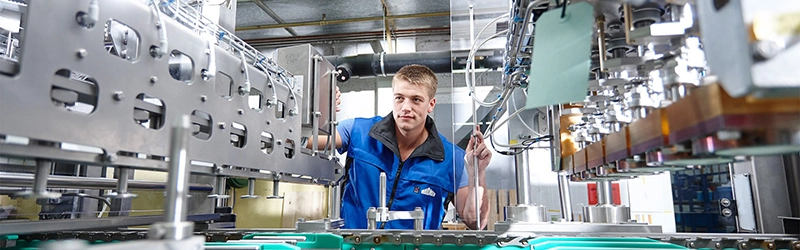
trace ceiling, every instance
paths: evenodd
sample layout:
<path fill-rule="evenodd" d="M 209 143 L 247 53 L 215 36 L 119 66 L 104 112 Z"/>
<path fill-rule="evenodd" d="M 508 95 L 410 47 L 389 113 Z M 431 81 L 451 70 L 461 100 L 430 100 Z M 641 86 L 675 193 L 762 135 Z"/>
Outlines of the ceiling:
<path fill-rule="evenodd" d="M 385 31 L 389 30 L 395 37 L 414 36 L 421 34 L 449 34 L 450 26 L 450 0 L 238 0 L 236 14 L 236 35 L 249 43 L 264 43 L 286 41 L 317 41 L 322 40 L 371 39 L 382 38 Z"/>

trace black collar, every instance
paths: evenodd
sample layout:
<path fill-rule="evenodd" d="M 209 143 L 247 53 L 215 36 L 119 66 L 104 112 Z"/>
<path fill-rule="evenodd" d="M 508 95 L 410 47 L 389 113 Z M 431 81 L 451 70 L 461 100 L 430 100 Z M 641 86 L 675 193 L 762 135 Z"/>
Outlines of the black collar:
<path fill-rule="evenodd" d="M 426 140 L 411 153 L 407 159 L 419 156 L 424 156 L 437 161 L 444 161 L 444 147 L 433 120 L 430 116 L 427 116 L 425 126 L 428 132 L 428 136 Z M 369 136 L 381 142 L 399 157 L 400 157 L 399 148 L 397 144 L 395 125 L 392 112 L 391 112 L 381 120 L 373 125 L 369 133 Z"/>

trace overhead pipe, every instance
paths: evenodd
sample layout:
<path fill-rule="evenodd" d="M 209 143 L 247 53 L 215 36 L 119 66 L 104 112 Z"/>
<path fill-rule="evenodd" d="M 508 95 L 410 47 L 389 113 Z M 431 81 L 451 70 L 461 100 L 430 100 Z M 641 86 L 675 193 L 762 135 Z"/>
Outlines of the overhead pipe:
<path fill-rule="evenodd" d="M 425 52 L 390 54 L 383 53 L 371 54 L 364 54 L 353 56 L 326 56 L 325 59 L 336 65 L 340 75 L 336 78 L 341 82 L 347 81 L 351 76 L 387 76 L 395 73 L 404 66 L 411 64 L 420 64 L 428 67 L 435 73 L 451 73 L 453 70 L 464 69 L 467 61 L 460 58 L 452 59 L 450 51 L 437 51 L 435 52 Z M 503 60 L 502 56 L 483 56 L 475 59 L 477 68 L 498 68 L 502 66 Z"/>

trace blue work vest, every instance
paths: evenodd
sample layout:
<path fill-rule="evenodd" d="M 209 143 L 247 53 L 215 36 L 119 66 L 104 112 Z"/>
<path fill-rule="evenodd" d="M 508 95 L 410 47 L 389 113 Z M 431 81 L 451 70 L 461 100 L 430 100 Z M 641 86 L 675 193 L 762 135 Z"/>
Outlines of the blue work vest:
<path fill-rule="evenodd" d="M 425 125 L 430 135 L 423 144 L 417 147 L 405 162 L 400 162 L 393 117 L 391 113 L 387 117 L 356 118 L 351 132 L 347 149 L 348 154 L 347 179 L 343 192 L 341 214 L 345 222 L 344 228 L 353 229 L 367 229 L 366 211 L 371 207 L 379 207 L 379 176 L 382 171 L 387 174 L 386 201 L 390 211 L 412 211 L 417 207 L 423 208 L 425 216 L 423 225 L 425 229 L 440 229 L 445 212 L 444 204 L 448 194 L 455 193 L 457 181 L 463 173 L 465 152 L 448 141 L 437 132 L 432 119 L 428 117 Z M 413 229 L 413 220 L 399 220 L 386 223 L 384 229 Z M 377 227 L 381 228 L 383 223 L 378 223 Z"/>

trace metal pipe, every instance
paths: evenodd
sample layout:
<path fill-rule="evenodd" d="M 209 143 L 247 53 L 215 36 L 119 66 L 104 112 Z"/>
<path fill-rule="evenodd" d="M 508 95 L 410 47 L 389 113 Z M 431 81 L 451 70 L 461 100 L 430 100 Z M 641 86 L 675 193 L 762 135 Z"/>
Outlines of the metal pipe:
<path fill-rule="evenodd" d="M 188 211 L 187 196 L 189 193 L 188 182 L 191 172 L 187 153 L 189 144 L 190 124 L 190 119 L 188 115 L 182 115 L 172 129 L 170 150 L 169 173 L 167 184 L 168 186 L 164 207 L 166 222 L 170 223 L 178 227 L 182 222 L 186 221 L 187 211 Z"/>
<path fill-rule="evenodd" d="M 783 158 L 787 181 L 787 185 L 789 196 L 789 203 L 792 217 L 800 217 L 800 194 L 800 172 L 800 155 L 796 154 L 790 155 L 784 155 Z"/>
<path fill-rule="evenodd" d="M 600 70 L 602 72 L 606 72 L 605 64 L 606 58 L 606 54 L 605 31 L 605 16 L 601 15 L 596 18 L 596 21 L 598 29 L 598 42 L 597 40 L 598 46 L 598 54 Z"/>
<path fill-rule="evenodd" d="M 421 52 L 413 53 L 391 54 L 380 53 L 372 54 L 363 54 L 355 56 L 344 57 L 338 56 L 326 56 L 325 59 L 338 66 L 343 66 L 351 69 L 350 76 L 377 76 L 396 73 L 401 68 L 409 64 L 419 64 L 427 66 L 435 73 L 447 73 L 452 72 L 452 66 L 453 62 L 450 51 L 437 51 L 433 52 Z"/>
<path fill-rule="evenodd" d="M 517 204 L 526 205 L 531 205 L 530 196 L 530 174 L 528 157 L 529 157 L 528 151 L 524 148 L 516 149 L 522 151 L 514 156 L 515 160 L 516 178 L 517 200 Z"/>
<path fill-rule="evenodd" d="M 422 13 L 399 15 L 389 15 L 385 16 L 353 18 L 345 19 L 297 22 L 278 24 L 260 25 L 240 27 L 235 30 L 236 31 L 258 30 L 265 29 L 282 29 L 294 27 L 309 26 L 319 26 L 350 23 L 357 22 L 381 21 L 385 18 L 389 20 L 403 19 L 414 18 L 418 18 L 450 16 L 450 11 L 445 12 L 438 12 Z"/>
<path fill-rule="evenodd" d="M 623 3 L 623 7 L 624 25 L 623 25 L 626 42 L 626 44 L 631 44 L 630 32 L 632 27 L 632 14 L 630 6 L 631 5 L 627 3 Z"/>
<path fill-rule="evenodd" d="M 472 165 L 474 171 L 473 175 L 474 181 L 473 185 L 474 189 L 474 198 L 476 225 L 476 230 L 481 230 L 480 206 L 479 187 L 479 166 L 477 154 L 475 153 L 478 145 L 477 140 L 473 131 L 473 139 L 476 141 L 473 144 L 473 167 Z M 474 36 L 474 7 L 471 3 L 469 6 L 469 14 L 470 36 L 470 44 L 474 44 L 475 37 Z M 475 100 L 471 100 L 472 108 L 472 118 L 474 126 L 478 126 L 477 113 L 477 109 Z M 475 79 L 474 70 L 474 63 L 471 69 L 472 73 L 472 77 L 473 83 Z"/>
<path fill-rule="evenodd" d="M 380 208 L 385 208 L 386 206 L 386 191 L 387 193 L 386 187 L 387 177 L 385 172 L 381 172 L 379 178 L 379 200 Z"/>
<path fill-rule="evenodd" d="M 383 37 L 383 31 L 371 31 L 369 32 L 361 32 L 341 34 L 318 35 L 291 37 L 262 38 L 256 39 L 249 39 L 243 40 L 248 44 L 258 47 L 264 46 L 275 47 L 305 43 L 343 42 L 344 41 L 359 41 L 370 42 Z M 409 37 L 416 37 L 426 35 L 450 35 L 450 30 L 449 26 L 444 28 L 428 28 L 410 29 L 394 30 L 393 33 L 395 38 Z"/>
<path fill-rule="evenodd" d="M 259 0 L 257 1 L 253 1 L 253 2 L 256 6 L 260 8 L 268 15 L 278 23 L 278 25 L 287 23 L 280 17 L 280 16 L 263 3 L 263 0 Z M 284 29 L 294 37 L 298 36 L 298 34 L 290 27 L 285 27 Z"/>
<path fill-rule="evenodd" d="M 572 208 L 570 192 L 569 177 L 569 173 L 565 171 L 558 171 L 558 183 L 561 206 L 562 221 L 572 221 Z"/>
<path fill-rule="evenodd" d="M 551 167 L 552 171 L 560 171 L 561 169 L 560 162 L 561 164 L 561 151 L 560 124 L 560 116 L 561 106 L 559 105 L 548 106 L 548 114 L 550 134 L 552 137 L 550 142 L 551 160 Z"/>
<path fill-rule="evenodd" d="M 118 181 L 114 179 L 91 177 L 59 176 L 49 175 L 47 184 L 49 188 L 63 188 L 86 189 L 112 189 L 117 187 Z M 33 174 L 4 173 L 0 173 L 0 186 L 13 187 L 29 187 L 35 179 Z M 145 190 L 150 190 L 163 189 L 167 186 L 165 182 L 133 180 L 129 180 L 128 189 Z M 202 191 L 209 192 L 213 190 L 212 186 L 207 184 L 194 183 L 190 185 L 190 191 Z"/>

